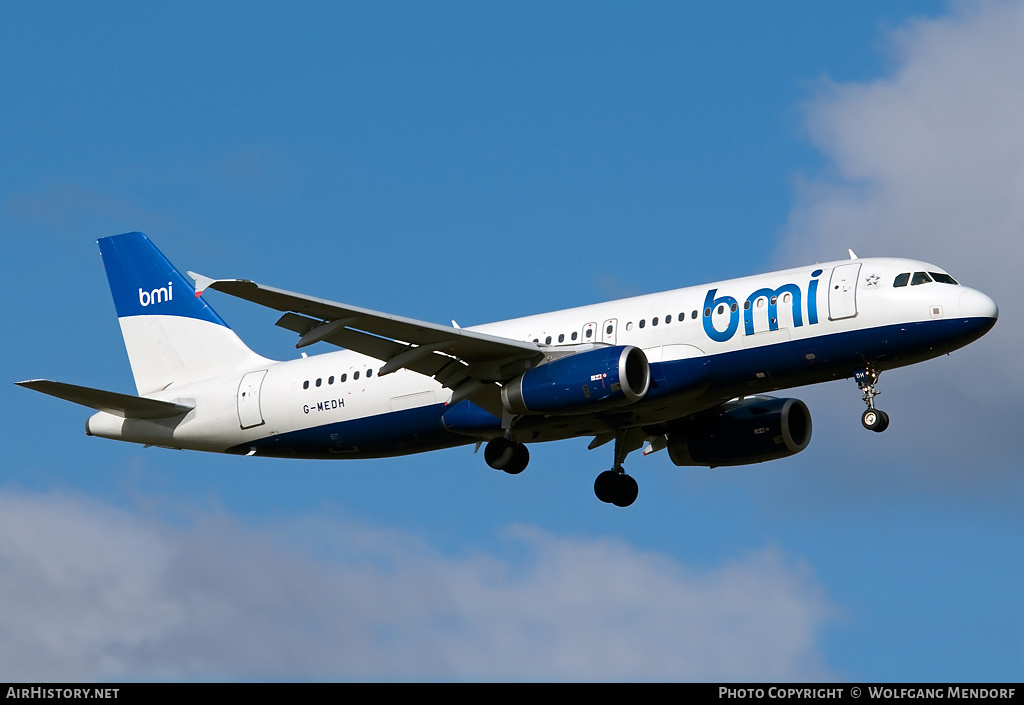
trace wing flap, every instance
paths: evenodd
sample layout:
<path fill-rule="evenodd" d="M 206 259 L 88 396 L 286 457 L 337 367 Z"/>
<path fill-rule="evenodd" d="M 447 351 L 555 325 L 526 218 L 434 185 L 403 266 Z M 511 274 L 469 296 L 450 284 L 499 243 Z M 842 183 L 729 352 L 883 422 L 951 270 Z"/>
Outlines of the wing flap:
<path fill-rule="evenodd" d="M 144 419 L 169 418 L 182 415 L 192 410 L 194 405 L 175 403 L 74 385 L 48 380 L 29 380 L 15 383 L 20 386 L 101 411 L 125 418 Z"/>
<path fill-rule="evenodd" d="M 305 334 L 322 323 L 322 321 L 292 313 L 284 313 L 276 323 L 277 326 L 294 332 L 301 336 Z"/>
<path fill-rule="evenodd" d="M 447 387 L 454 388 L 470 377 L 485 382 L 504 381 L 540 362 L 544 354 L 536 344 L 426 322 L 325 300 L 258 284 L 249 280 L 233 279 L 214 279 L 192 272 L 188 272 L 197 283 L 197 293 L 207 288 L 284 312 L 277 325 L 300 334 L 299 347 L 322 341 L 367 355 L 386 362 L 381 372 L 386 375 L 402 367 L 435 378 Z"/>

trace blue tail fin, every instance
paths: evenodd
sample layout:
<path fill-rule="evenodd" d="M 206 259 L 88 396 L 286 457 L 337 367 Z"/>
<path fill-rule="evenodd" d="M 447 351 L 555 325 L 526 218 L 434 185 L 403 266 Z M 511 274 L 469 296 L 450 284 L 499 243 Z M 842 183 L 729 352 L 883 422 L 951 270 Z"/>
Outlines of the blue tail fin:
<path fill-rule="evenodd" d="M 227 327 L 222 318 L 200 297 L 194 296 L 192 283 L 156 248 L 146 235 L 139 231 L 103 238 L 98 240 L 118 318 L 140 315 L 173 315 L 199 319 Z"/>
<path fill-rule="evenodd" d="M 271 362 L 252 352 L 202 298 L 195 295 L 193 285 L 142 233 L 134 232 L 103 238 L 98 241 L 126 347 L 139 394 L 145 394 L 221 375 L 259 367 Z"/>

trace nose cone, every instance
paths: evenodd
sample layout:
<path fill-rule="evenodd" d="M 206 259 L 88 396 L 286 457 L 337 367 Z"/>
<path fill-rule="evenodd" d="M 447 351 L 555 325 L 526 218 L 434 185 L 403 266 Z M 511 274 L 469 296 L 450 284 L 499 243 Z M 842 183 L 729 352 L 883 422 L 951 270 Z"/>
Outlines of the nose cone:
<path fill-rule="evenodd" d="M 988 296 L 980 291 L 968 288 L 960 297 L 960 314 L 961 318 L 978 318 L 991 319 L 992 325 L 998 317 L 998 308 L 995 302 Z"/>

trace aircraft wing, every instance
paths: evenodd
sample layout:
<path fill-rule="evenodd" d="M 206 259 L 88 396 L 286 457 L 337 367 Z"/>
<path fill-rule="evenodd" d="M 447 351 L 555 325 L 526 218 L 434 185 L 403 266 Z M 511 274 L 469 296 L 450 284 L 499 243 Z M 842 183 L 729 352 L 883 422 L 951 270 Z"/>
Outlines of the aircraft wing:
<path fill-rule="evenodd" d="M 434 378 L 444 386 L 454 390 L 452 404 L 467 398 L 493 413 L 501 410 L 497 384 L 506 381 L 539 363 L 545 356 L 537 344 L 505 338 L 393 315 L 295 293 L 240 279 L 214 279 L 192 272 L 188 273 L 196 282 L 196 296 L 209 288 L 283 312 L 276 325 L 300 334 L 297 349 L 321 341 L 371 356 L 385 362 L 378 374 L 383 375 L 405 368 Z"/>
<path fill-rule="evenodd" d="M 48 380 L 27 380 L 14 384 L 124 418 L 143 419 L 170 418 L 188 413 L 194 406 L 107 391 Z"/>

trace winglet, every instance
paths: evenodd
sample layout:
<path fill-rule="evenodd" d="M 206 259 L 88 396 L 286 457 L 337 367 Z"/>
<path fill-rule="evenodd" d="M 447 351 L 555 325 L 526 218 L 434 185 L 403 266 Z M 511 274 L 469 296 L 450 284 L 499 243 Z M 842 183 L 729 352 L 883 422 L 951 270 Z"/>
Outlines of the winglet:
<path fill-rule="evenodd" d="M 187 274 L 195 281 L 195 296 L 196 298 L 200 297 L 207 288 L 218 281 L 217 279 L 210 278 L 192 271 L 188 271 Z"/>
<path fill-rule="evenodd" d="M 667 435 L 663 434 L 662 435 L 651 437 L 642 454 L 645 456 L 654 453 L 667 447 Z"/>

